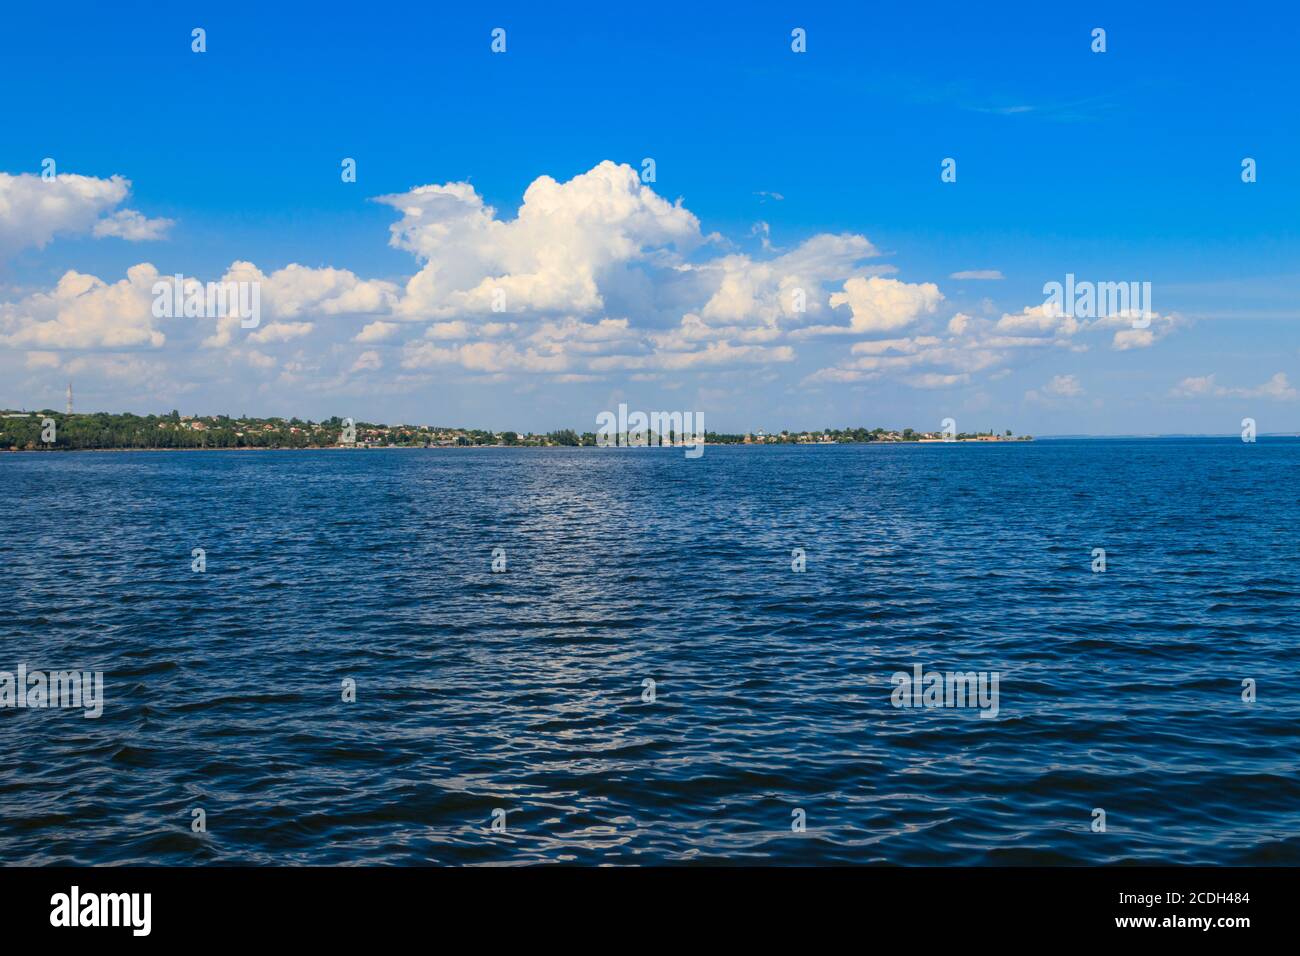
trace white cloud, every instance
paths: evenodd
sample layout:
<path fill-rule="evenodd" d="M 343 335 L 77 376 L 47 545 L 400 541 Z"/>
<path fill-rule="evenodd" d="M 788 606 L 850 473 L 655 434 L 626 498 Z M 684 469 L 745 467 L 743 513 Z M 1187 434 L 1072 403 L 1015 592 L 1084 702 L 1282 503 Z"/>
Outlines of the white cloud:
<path fill-rule="evenodd" d="M 834 306 L 834 295 L 828 303 L 824 287 L 850 275 L 861 260 L 879 255 L 874 246 L 863 236 L 851 234 L 818 234 L 806 240 L 790 251 L 772 259 L 760 260 L 741 254 L 729 255 L 697 267 L 697 273 L 715 283 L 712 295 L 698 311 L 698 316 L 706 322 L 776 326 L 780 322 L 808 321 Z M 802 293 L 803 309 L 796 307 L 796 292 Z"/>
<path fill-rule="evenodd" d="M 851 346 L 851 353 L 857 355 L 879 355 L 892 352 L 914 354 L 926 349 L 930 349 L 940 345 L 942 340 L 934 335 L 909 338 L 861 341 Z"/>
<path fill-rule="evenodd" d="M 256 286 L 261 304 L 261 320 L 269 322 L 258 331 L 248 333 L 249 339 L 260 344 L 284 342 L 307 335 L 313 331 L 314 323 L 274 321 L 308 314 L 322 316 L 371 314 L 390 310 L 397 298 L 397 287 L 391 282 L 362 280 L 350 271 L 331 268 L 312 268 L 296 264 L 266 274 L 251 262 L 235 261 L 218 281 L 223 283 L 240 282 Z M 235 343 L 242 330 L 241 320 L 232 305 L 230 315 L 217 319 L 214 333 L 203 340 L 202 345 L 209 348 L 225 348 Z"/>
<path fill-rule="evenodd" d="M 1155 333 L 1150 329 L 1126 329 L 1115 332 L 1112 342 L 1112 347 L 1118 351 L 1124 351 L 1132 349 L 1150 347 L 1155 342 Z"/>
<path fill-rule="evenodd" d="M 950 275 L 950 278 L 956 280 L 969 280 L 986 281 L 1003 280 L 1005 276 L 998 270 L 989 270 L 970 270 L 955 272 Z"/>
<path fill-rule="evenodd" d="M 273 317 L 292 318 L 308 313 L 319 315 L 352 315 L 385 314 L 392 310 L 399 296 L 396 284 L 380 280 L 363 280 L 350 271 L 326 267 L 316 269 L 294 263 L 265 275 L 253 263 L 238 261 L 231 265 L 223 281 L 241 280 L 260 283 L 262 305 Z"/>
<path fill-rule="evenodd" d="M 516 323 L 493 322 L 489 323 L 473 323 L 462 320 L 435 322 L 427 326 L 424 336 L 429 339 L 448 341 L 459 341 L 477 338 L 498 338 L 517 331 L 519 327 Z"/>
<path fill-rule="evenodd" d="M 17 302 L 0 305 L 0 344 L 12 348 L 31 348 L 52 350 L 161 348 L 166 340 L 165 334 L 156 326 L 152 313 L 152 286 L 159 276 L 154 266 L 146 263 L 130 267 L 126 278 L 110 284 L 95 277 L 70 270 L 63 275 L 53 290 L 34 294 Z"/>
<path fill-rule="evenodd" d="M 912 324 L 921 316 L 935 312 L 939 303 L 944 297 L 934 283 L 911 284 L 890 278 L 854 276 L 843 283 L 843 291 L 832 294 L 828 300 L 834 309 L 846 304 L 849 308 L 851 317 L 849 325 L 823 325 L 807 327 L 796 332 L 795 338 L 829 335 L 867 335 L 898 331 Z"/>
<path fill-rule="evenodd" d="M 315 324 L 308 322 L 272 322 L 261 326 L 255 331 L 250 333 L 248 337 L 250 342 L 261 344 L 285 342 L 311 334 Z"/>
<path fill-rule="evenodd" d="M 1140 343 L 1126 332 L 1149 331 L 1153 342 L 1168 334 L 1177 324 L 1174 315 L 1152 315 L 1150 330 L 1133 330 L 1128 327 L 1136 316 L 1118 315 L 1090 321 L 1067 316 L 1051 303 L 1022 308 L 1019 313 L 1004 313 L 996 320 L 957 313 L 947 321 L 945 335 L 921 334 L 908 338 L 857 342 L 850 350 L 853 357 L 838 363 L 838 373 L 911 373 L 904 383 L 944 383 L 950 377 L 1002 371 L 1021 352 L 1032 349 L 1060 348 L 1075 352 L 1087 351 L 1090 345 L 1078 340 L 1086 333 L 1119 328 L 1117 350 L 1139 347 Z M 903 304 L 893 314 L 914 317 L 904 324 L 915 324 L 934 311 L 942 297 L 935 291 L 927 299 L 915 291 L 925 287 L 893 283 L 912 292 L 912 298 L 924 307 L 908 312 L 906 296 L 898 295 L 893 298 Z M 863 381 L 861 375 L 831 374 L 825 369 L 804 381 Z M 791 336 L 797 338 L 802 334 L 822 334 L 821 328 L 799 330 Z M 1063 376 L 1056 386 L 1068 390 L 1072 376 Z M 904 322 L 901 318 L 870 323 L 877 326 Z M 1064 398 L 1066 393 L 1045 389 L 1046 394 Z M 923 331 L 939 332 L 933 321 Z M 876 284 L 894 282 L 877 278 Z M 963 384 L 958 378 L 952 378 L 953 384 Z M 1036 390 L 1031 396 L 1042 397 Z M 925 370 L 921 378 L 916 373 Z"/>
<path fill-rule="evenodd" d="M 163 239 L 174 224 L 174 220 L 163 218 L 150 219 L 135 210 L 123 209 L 95 223 L 92 234 L 96 237 L 116 237 L 131 241 L 143 241 Z"/>
<path fill-rule="evenodd" d="M 1049 302 L 1038 306 L 1026 307 L 1019 314 L 1005 314 L 998 320 L 996 327 L 997 331 L 1021 335 L 1030 335 L 1052 333 L 1058 336 L 1068 337 L 1076 334 L 1081 327 L 1077 319 L 1067 315 L 1058 307 Z"/>
<path fill-rule="evenodd" d="M 384 341 L 391 337 L 400 327 L 398 323 L 377 320 L 364 326 L 358 334 L 352 340 L 361 343 L 368 343 Z"/>
<path fill-rule="evenodd" d="M 943 296 L 933 283 L 909 284 L 896 280 L 877 277 L 865 278 L 854 277 L 844 283 L 844 292 L 830 296 L 832 307 L 847 303 L 852 314 L 851 327 L 855 333 L 872 333 L 894 331 L 910 325 L 922 314 L 934 312 Z"/>
<path fill-rule="evenodd" d="M 628 319 L 606 318 L 594 323 L 587 323 L 571 318 L 562 321 L 545 323 L 529 336 L 530 341 L 552 343 L 562 342 L 569 343 L 611 343 L 626 342 L 635 339 L 636 335 L 630 331 Z"/>
<path fill-rule="evenodd" d="M 1279 372 L 1257 387 L 1227 387 L 1217 384 L 1217 375 L 1185 378 L 1171 390 L 1170 396 L 1180 398 L 1199 398 L 1206 397 L 1229 398 L 1258 398 L 1283 401 L 1296 400 L 1300 395 L 1295 388 L 1291 386 L 1285 373 Z"/>
<path fill-rule="evenodd" d="M 62 174 L 47 180 L 36 174 L 26 173 L 15 175 L 0 172 L 0 257 L 5 257 L 21 249 L 31 247 L 42 249 L 57 236 L 114 236 L 131 240 L 160 238 L 172 222 L 162 219 L 151 220 L 132 210 L 122 209 L 103 219 L 127 198 L 131 183 L 119 175 L 104 179 L 89 176 Z"/>
<path fill-rule="evenodd" d="M 562 184 L 544 175 L 528 186 L 516 219 L 501 220 L 468 183 L 422 186 L 403 194 L 381 196 L 376 200 L 400 210 L 403 218 L 391 228 L 391 245 L 413 252 L 425 265 L 407 283 L 400 312 L 413 318 L 450 318 L 458 315 L 491 313 L 495 306 L 509 312 L 525 310 L 590 313 L 605 306 L 601 285 L 619 267 L 661 259 L 670 264 L 702 241 L 697 218 L 680 204 L 669 203 L 643 184 L 632 167 L 606 161 Z"/>
<path fill-rule="evenodd" d="M 1186 377 L 1176 386 L 1172 389 L 1170 394 L 1175 397 L 1190 398 L 1216 394 L 1225 392 L 1227 390 L 1219 390 L 1215 383 L 1215 374 L 1201 377 Z"/>
<path fill-rule="evenodd" d="M 1043 387 L 1043 391 L 1051 395 L 1063 397 L 1076 397 L 1082 395 L 1084 390 L 1074 375 L 1068 374 L 1064 375 L 1056 375 Z"/>
<path fill-rule="evenodd" d="M 1253 390 L 1249 397 L 1263 397 L 1278 400 L 1295 400 L 1298 395 L 1297 390 L 1289 385 L 1287 376 L 1280 372 L 1272 376 L 1267 382 Z"/>
<path fill-rule="evenodd" d="M 562 352 L 529 348 L 521 350 L 512 344 L 483 341 L 448 347 L 427 343 L 412 343 L 405 348 L 401 364 L 406 369 L 427 368 L 448 365 L 457 365 L 469 371 L 491 373 L 511 371 L 538 372 L 564 372 L 568 367 L 568 360 Z"/>
<path fill-rule="evenodd" d="M 543 175 L 528 186 L 515 218 L 501 218 L 467 182 L 430 185 L 377 199 L 398 212 L 389 243 L 414 255 L 413 275 L 395 280 L 365 278 L 345 269 L 292 264 L 269 271 L 239 259 L 216 281 L 257 283 L 262 311 L 262 325 L 244 330 L 238 316 L 156 320 L 150 312 L 152 282 L 173 280 L 142 263 L 116 284 L 70 271 L 55 289 L 0 306 L 0 345 L 29 351 L 28 367 L 60 361 L 59 350 L 169 349 L 176 366 L 197 377 L 280 369 L 275 383 L 322 390 L 348 384 L 350 375 L 397 365 L 403 370 L 376 383 L 427 382 L 434 368 L 457 368 L 485 380 L 502 381 L 516 373 L 580 384 L 617 373 L 680 387 L 683 372 L 749 370 L 792 363 L 798 347 L 832 352 L 834 336 L 853 340 L 839 361 L 804 378 L 809 383 L 863 383 L 886 377 L 917 388 L 950 388 L 1003 374 L 1023 349 L 1089 349 L 1084 332 L 1105 330 L 1117 352 L 1149 346 L 1175 326 L 1173 317 L 1155 316 L 1149 329 L 1132 329 L 1129 317 L 1077 321 L 1044 304 L 1002 314 L 988 301 L 973 312 L 937 317 L 944 296 L 935 283 L 898 281 L 894 265 L 866 262 L 882 254 L 864 235 L 820 233 L 774 248 L 767 225 L 761 224 L 762 251 L 752 256 L 702 230 L 690 210 L 657 195 L 630 166 L 604 162 L 564 183 Z M 70 176 L 85 195 L 35 217 L 44 225 L 21 240 L 39 247 L 57 233 L 151 238 L 163 235 L 168 224 L 122 207 L 129 183 Z M 7 214 L 37 194 L 28 181 L 16 188 L 24 202 L 0 208 L 0 249 L 8 226 L 29 213 Z M 996 269 L 953 273 L 955 279 L 1001 279 Z M 47 199 L 75 185 L 58 181 Z M 218 351 L 189 359 L 199 345 Z"/>
<path fill-rule="evenodd" d="M 966 374 L 952 374 L 926 373 L 920 375 L 912 376 L 905 379 L 906 383 L 914 388 L 927 389 L 938 389 L 949 388 L 970 383 L 970 376 Z"/>

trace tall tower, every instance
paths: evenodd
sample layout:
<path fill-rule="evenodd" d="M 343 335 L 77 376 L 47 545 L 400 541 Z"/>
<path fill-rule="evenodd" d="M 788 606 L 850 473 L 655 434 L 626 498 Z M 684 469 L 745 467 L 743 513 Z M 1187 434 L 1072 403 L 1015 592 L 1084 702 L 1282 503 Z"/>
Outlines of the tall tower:
<path fill-rule="evenodd" d="M 69 381 L 67 386 L 66 401 L 66 414 L 70 416 L 73 412 L 73 394 L 71 382 Z"/>

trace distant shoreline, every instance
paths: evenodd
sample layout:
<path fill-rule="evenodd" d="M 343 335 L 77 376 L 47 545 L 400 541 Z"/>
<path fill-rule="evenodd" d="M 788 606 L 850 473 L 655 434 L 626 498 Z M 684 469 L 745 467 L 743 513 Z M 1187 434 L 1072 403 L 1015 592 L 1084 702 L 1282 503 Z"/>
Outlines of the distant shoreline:
<path fill-rule="evenodd" d="M 0 448 L 2 454 L 122 453 L 289 452 L 333 451 L 340 452 L 360 452 L 393 450 L 416 451 L 466 451 L 500 449 L 522 449 L 544 451 L 572 449 L 606 450 L 608 446 L 620 450 L 634 448 L 663 448 L 675 452 L 690 447 L 684 445 L 642 446 L 539 445 L 519 444 L 392 445 L 338 445 L 291 447 L 240 446 L 236 447 L 72 448 Z M 1017 445 L 1059 441 L 1126 441 L 1213 440 L 1240 439 L 1237 435 L 1202 435 L 1044 436 L 995 440 L 974 439 L 854 442 L 702 442 L 703 446 L 716 448 L 811 447 L 898 447 L 903 446 L 973 444 L 978 445 Z M 1270 433 L 1258 438 L 1300 440 L 1300 433 Z"/>
<path fill-rule="evenodd" d="M 522 443 L 513 445 L 500 444 L 492 445 L 382 445 L 277 447 L 253 446 L 230 447 L 156 448 L 13 448 L 3 449 L 4 454 L 52 454 L 102 452 L 106 453 L 195 452 L 296 452 L 325 451 L 354 452 L 398 450 L 456 451 L 494 449 L 521 449 L 545 451 L 568 449 L 589 449 L 593 451 L 656 448 L 678 451 L 692 447 L 686 445 L 609 446 L 577 445 L 531 445 Z M 698 443 L 707 447 L 759 448 L 764 447 L 805 447 L 908 446 L 942 444 L 1016 445 L 1033 443 L 1034 438 L 993 441 L 974 439 L 862 442 L 768 442 L 764 443 L 710 442 Z"/>

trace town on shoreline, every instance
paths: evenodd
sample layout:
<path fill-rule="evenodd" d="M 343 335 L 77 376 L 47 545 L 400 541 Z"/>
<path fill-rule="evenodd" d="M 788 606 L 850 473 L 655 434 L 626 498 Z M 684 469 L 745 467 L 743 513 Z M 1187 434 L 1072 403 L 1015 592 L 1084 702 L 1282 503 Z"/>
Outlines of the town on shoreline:
<path fill-rule="evenodd" d="M 79 450 L 303 449 L 401 447 L 598 447 L 597 433 L 566 429 L 542 433 L 487 430 L 445 426 L 373 423 L 333 417 L 319 421 L 273 417 L 261 418 L 170 414 L 141 416 L 128 413 L 64 413 L 51 410 L 31 411 L 4 410 L 0 415 L 0 451 Z M 705 432 L 705 445 L 920 443 L 948 441 L 1006 442 L 1032 440 L 1031 436 L 1013 436 L 1012 431 L 964 433 L 920 432 L 910 428 L 895 430 L 878 427 L 769 432 L 760 429 L 744 434 Z M 669 434 L 663 444 L 679 444 L 685 436 Z M 658 436 L 652 435 L 649 444 L 659 444 Z"/>

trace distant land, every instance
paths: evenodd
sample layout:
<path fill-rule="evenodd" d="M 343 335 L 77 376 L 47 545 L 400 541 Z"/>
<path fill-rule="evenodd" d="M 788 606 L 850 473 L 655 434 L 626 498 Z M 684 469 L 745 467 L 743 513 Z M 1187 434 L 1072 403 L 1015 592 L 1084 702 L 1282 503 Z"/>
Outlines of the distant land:
<path fill-rule="evenodd" d="M 353 447 L 596 447 L 597 433 L 564 429 L 543 433 L 500 431 L 447 426 L 373 423 L 333 417 L 319 421 L 273 417 L 262 418 L 182 415 L 174 410 L 168 414 L 139 416 L 127 413 L 72 413 L 6 410 L 0 413 L 0 449 L 12 451 L 68 450 L 291 449 Z M 857 427 L 853 428 L 730 434 L 705 431 L 705 444 L 835 444 L 944 442 L 943 432 Z M 1009 430 L 954 434 L 951 440 L 989 442 L 1030 441 L 1032 436 L 1015 436 Z M 670 433 L 667 437 L 680 443 L 683 436 Z"/>

